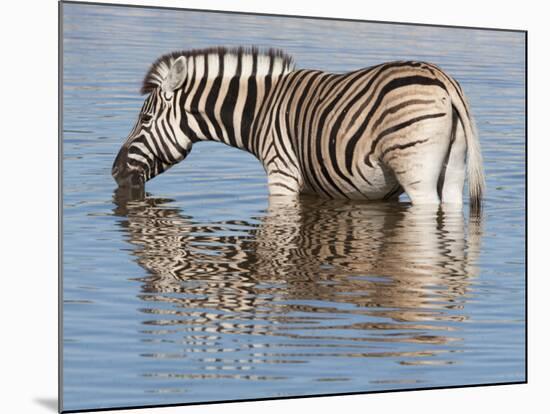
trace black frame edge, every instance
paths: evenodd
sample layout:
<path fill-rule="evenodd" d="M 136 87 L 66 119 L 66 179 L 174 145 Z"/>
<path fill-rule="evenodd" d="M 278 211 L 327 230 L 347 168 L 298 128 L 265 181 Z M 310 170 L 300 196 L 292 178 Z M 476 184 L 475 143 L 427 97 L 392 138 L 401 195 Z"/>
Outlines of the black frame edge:
<path fill-rule="evenodd" d="M 529 95 L 528 80 L 529 76 L 528 65 L 529 58 L 528 49 L 528 33 L 526 29 L 525 34 L 525 112 L 524 116 L 525 128 L 525 310 L 524 308 L 525 316 L 525 383 L 528 383 L 528 373 L 529 361 L 528 357 L 529 341 L 528 335 L 529 329 L 528 317 L 527 315 L 529 311 L 528 300 L 528 279 L 529 281 L 527 266 L 528 268 L 528 256 L 527 252 L 529 251 L 528 244 L 528 206 L 528 192 L 529 182 L 527 179 L 529 162 L 528 161 L 528 140 L 529 117 L 527 116 L 528 110 Z"/>

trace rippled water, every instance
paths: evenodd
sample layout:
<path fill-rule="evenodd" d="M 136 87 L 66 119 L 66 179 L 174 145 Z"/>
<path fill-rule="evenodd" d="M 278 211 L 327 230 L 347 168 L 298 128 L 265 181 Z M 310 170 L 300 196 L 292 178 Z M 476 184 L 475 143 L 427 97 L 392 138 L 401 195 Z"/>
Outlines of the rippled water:
<path fill-rule="evenodd" d="M 63 409 L 147 405 L 518 381 L 525 380 L 525 220 L 524 36 L 520 33 L 314 20 L 64 4 L 63 147 Z M 377 204 L 325 201 L 309 198 L 298 201 L 269 199 L 263 169 L 251 155 L 219 144 L 201 142 L 186 161 L 149 183 L 145 201 L 129 203 L 117 196 L 110 171 L 113 158 L 133 124 L 143 99 L 138 93 L 142 77 L 152 60 L 173 49 L 249 45 L 280 47 L 295 56 L 298 67 L 345 71 L 397 59 L 423 59 L 439 64 L 459 80 L 471 102 L 480 133 L 488 185 L 484 220 L 469 223 L 461 211 L 432 211 L 412 207 L 407 203 Z"/>

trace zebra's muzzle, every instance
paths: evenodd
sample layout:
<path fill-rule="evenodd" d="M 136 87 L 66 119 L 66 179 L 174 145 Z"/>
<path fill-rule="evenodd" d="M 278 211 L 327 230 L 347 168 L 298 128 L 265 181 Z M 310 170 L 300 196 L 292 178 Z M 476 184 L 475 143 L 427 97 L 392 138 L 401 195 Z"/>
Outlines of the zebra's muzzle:
<path fill-rule="evenodd" d="M 144 186 L 144 180 L 142 175 L 135 172 L 129 172 L 131 173 L 113 175 L 113 176 L 119 187 L 138 188 Z"/>
<path fill-rule="evenodd" d="M 126 187 L 130 188 L 143 187 L 144 183 L 143 175 L 136 170 L 130 168 L 128 161 L 128 150 L 124 145 L 120 150 L 115 159 L 113 164 L 111 173 L 113 177 L 117 183 L 119 187 Z"/>

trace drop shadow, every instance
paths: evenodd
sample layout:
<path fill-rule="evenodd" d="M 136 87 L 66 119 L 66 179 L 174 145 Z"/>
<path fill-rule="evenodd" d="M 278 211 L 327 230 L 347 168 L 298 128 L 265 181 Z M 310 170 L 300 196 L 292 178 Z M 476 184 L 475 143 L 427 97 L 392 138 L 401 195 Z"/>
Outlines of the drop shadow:
<path fill-rule="evenodd" d="M 58 406 L 58 402 L 57 398 L 35 398 L 34 401 L 38 404 L 47 409 L 54 412 L 58 412 L 59 407 Z"/>

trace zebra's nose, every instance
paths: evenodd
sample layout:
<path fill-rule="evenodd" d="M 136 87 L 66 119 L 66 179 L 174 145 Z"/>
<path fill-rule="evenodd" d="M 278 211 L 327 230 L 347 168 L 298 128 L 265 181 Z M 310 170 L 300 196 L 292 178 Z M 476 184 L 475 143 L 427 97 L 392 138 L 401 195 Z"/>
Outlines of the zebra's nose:
<path fill-rule="evenodd" d="M 119 183 L 121 178 L 123 178 L 128 169 L 127 160 L 128 162 L 128 151 L 125 145 L 119 151 L 113 163 L 111 172 L 113 177 Z"/>
<path fill-rule="evenodd" d="M 139 188 L 144 186 L 144 178 L 140 171 L 134 168 L 131 168 L 128 162 L 128 149 L 125 144 L 120 150 L 113 163 L 111 173 L 120 188 Z"/>

